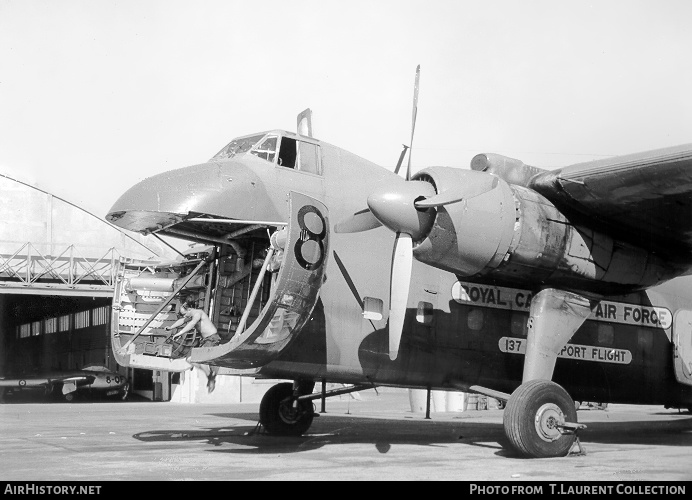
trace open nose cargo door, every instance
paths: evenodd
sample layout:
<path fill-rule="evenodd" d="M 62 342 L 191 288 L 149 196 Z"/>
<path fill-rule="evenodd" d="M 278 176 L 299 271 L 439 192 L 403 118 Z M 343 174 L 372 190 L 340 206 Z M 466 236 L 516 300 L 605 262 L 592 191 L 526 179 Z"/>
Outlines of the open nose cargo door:
<path fill-rule="evenodd" d="M 176 313 L 180 293 L 218 281 L 216 288 L 210 290 L 212 297 L 223 297 L 225 280 L 213 280 L 214 261 L 212 257 L 189 260 L 174 267 L 141 262 L 122 261 L 114 296 L 112 330 L 112 346 L 117 362 L 122 366 L 171 371 L 183 371 L 189 369 L 192 363 L 210 364 L 238 369 L 246 369 L 260 367 L 278 356 L 287 345 L 298 335 L 310 316 L 317 302 L 325 271 L 329 245 L 328 211 L 322 203 L 306 195 L 291 192 L 289 196 L 289 221 L 287 227 L 274 235 L 237 330 L 234 336 L 213 347 L 198 347 L 192 342 L 189 346 L 171 341 L 172 332 L 164 330 L 178 319 Z M 257 291 L 272 261 L 281 263 L 272 275 L 269 296 L 258 315 L 251 324 L 245 325 Z M 221 307 L 219 301 L 212 300 L 216 307 Z"/>

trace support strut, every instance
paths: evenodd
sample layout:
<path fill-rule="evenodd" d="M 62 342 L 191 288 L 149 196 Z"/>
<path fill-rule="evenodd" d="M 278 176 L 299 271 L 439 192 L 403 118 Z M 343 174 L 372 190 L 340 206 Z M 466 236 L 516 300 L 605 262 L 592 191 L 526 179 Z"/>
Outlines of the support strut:
<path fill-rule="evenodd" d="M 264 260 L 261 269 L 246 305 L 245 309 L 238 325 L 235 335 L 240 335 L 244 331 L 249 314 L 258 292 L 261 284 L 262 284 L 267 267 L 273 255 L 274 251 L 273 247 L 270 247 Z"/>
<path fill-rule="evenodd" d="M 355 385 L 348 387 L 339 389 L 335 389 L 327 391 L 300 396 L 295 400 L 300 401 L 310 401 L 318 399 L 325 397 L 329 397 L 356 392 L 363 390 L 369 389 L 373 389 L 375 387 L 372 385 Z"/>
<path fill-rule="evenodd" d="M 599 302 L 575 293 L 551 288 L 547 288 L 539 292 L 532 300 L 528 325 L 528 332 L 527 345 L 523 371 L 523 383 L 536 379 L 551 380 L 558 354 L 588 317 Z"/>

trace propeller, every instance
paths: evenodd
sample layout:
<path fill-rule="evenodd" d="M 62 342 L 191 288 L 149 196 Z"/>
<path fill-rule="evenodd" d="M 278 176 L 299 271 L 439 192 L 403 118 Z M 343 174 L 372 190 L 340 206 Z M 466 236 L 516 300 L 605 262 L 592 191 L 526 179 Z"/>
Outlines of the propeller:
<path fill-rule="evenodd" d="M 389 348 L 389 356 L 392 361 L 397 359 L 404 322 L 411 278 L 413 253 L 413 238 L 411 233 L 402 231 L 397 232 L 394 248 L 390 284 Z M 420 72 L 420 64 L 416 69 L 414 88 L 411 135 L 406 176 L 406 182 L 411 179 L 411 148 L 413 144 L 417 114 L 417 108 Z M 383 221 L 381 201 L 389 197 L 393 199 L 397 197 L 386 194 L 377 198 L 377 192 L 374 198 L 372 194 L 368 199 L 369 208 L 374 212 L 377 218 L 391 229 L 396 230 Z M 430 219 L 431 211 L 419 212 L 418 221 L 422 223 L 421 219 L 426 218 L 424 225 L 432 227 L 434 219 L 434 213 Z M 398 172 L 407 149 L 405 145 L 394 173 Z M 410 220 L 415 226 L 416 219 L 410 216 Z M 422 229 L 421 224 L 417 228 Z M 404 211 L 408 212 L 407 206 Z M 372 205 L 376 206 L 374 211 Z"/>
<path fill-rule="evenodd" d="M 389 356 L 392 361 L 397 359 L 402 334 L 408 299 L 412 270 L 413 248 L 413 241 L 411 235 L 404 233 L 397 233 L 394 248 L 391 274 L 390 289 L 389 341 Z"/>
<path fill-rule="evenodd" d="M 434 187 L 426 182 L 415 181 L 407 182 L 402 179 L 394 186 L 387 186 L 372 193 L 367 201 L 371 215 L 384 226 L 396 233 L 392 262 L 390 286 L 389 343 L 389 356 L 391 360 L 397 359 L 405 317 L 411 278 L 413 255 L 413 242 L 422 239 L 432 227 L 436 213 L 434 209 L 416 209 L 415 204 L 417 199 L 434 195 Z"/>
<path fill-rule="evenodd" d="M 412 270 L 414 242 L 422 240 L 432 228 L 437 213 L 436 208 L 478 196 L 495 188 L 498 181 L 496 177 L 485 174 L 476 177 L 473 182 L 436 193 L 434 185 L 423 181 L 411 181 L 411 146 L 404 145 L 394 172 L 397 176 L 388 180 L 368 196 L 367 201 L 368 208 L 360 210 L 348 218 L 335 225 L 335 233 L 352 233 L 370 230 L 384 225 L 396 234 L 392 258 L 390 287 L 389 342 L 389 356 L 391 360 L 397 360 L 408 300 Z M 411 142 L 412 146 L 416 121 L 420 71 L 420 64 L 416 69 L 413 103 Z M 407 150 L 409 151 L 407 170 L 405 179 L 399 177 L 398 173 Z"/>
<path fill-rule="evenodd" d="M 460 186 L 456 186 L 436 194 L 431 184 L 423 181 L 415 181 L 391 180 L 371 194 L 367 200 L 368 208 L 360 210 L 335 225 L 335 232 L 340 234 L 362 232 L 385 225 L 395 232 L 399 232 L 398 228 L 405 227 L 412 228 L 424 217 L 425 209 L 436 208 L 476 197 L 490 191 L 496 187 L 499 181 L 497 177 L 485 173 L 472 171 L 473 181 Z M 412 229 L 422 237 L 424 233 L 419 230 Z"/>
<path fill-rule="evenodd" d="M 390 291 L 389 340 L 389 356 L 392 361 L 397 359 L 408 299 L 413 259 L 413 242 L 423 240 L 432 228 L 437 214 L 437 208 L 479 196 L 495 188 L 499 181 L 497 177 L 481 172 L 469 171 L 469 182 L 446 190 L 436 195 L 434 185 L 424 181 L 406 181 L 400 177 L 394 177 L 367 197 L 368 208 L 359 211 L 335 226 L 335 233 L 354 233 L 370 230 L 383 225 L 396 234 L 392 259 Z"/>
<path fill-rule="evenodd" d="M 394 171 L 395 174 L 398 174 L 400 168 L 403 162 L 406 152 L 409 148 L 410 147 L 404 144 L 402 146 L 403 148 L 401 153 Z"/>
<path fill-rule="evenodd" d="M 353 233 L 365 231 L 379 227 L 383 224 L 374 216 L 369 208 L 358 211 L 351 218 L 349 218 L 336 224 L 334 227 L 335 233 Z"/>
<path fill-rule="evenodd" d="M 410 143 L 409 148 L 409 153 L 407 169 L 406 178 L 407 182 L 411 177 L 411 153 L 410 148 L 412 148 L 414 134 L 417 115 L 418 91 L 419 87 L 420 65 L 418 65 L 416 71 L 415 81 L 414 86 L 413 109 L 412 116 L 412 126 Z"/>

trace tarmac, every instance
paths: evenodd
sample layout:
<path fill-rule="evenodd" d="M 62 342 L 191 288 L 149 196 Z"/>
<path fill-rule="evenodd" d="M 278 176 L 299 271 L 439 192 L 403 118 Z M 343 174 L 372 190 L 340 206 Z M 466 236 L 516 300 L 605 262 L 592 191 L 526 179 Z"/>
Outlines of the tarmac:
<path fill-rule="evenodd" d="M 405 390 L 359 392 L 360 401 L 346 396 L 326 400 L 326 413 L 320 413 L 320 400 L 315 403 L 318 416 L 305 436 L 294 438 L 272 437 L 260 432 L 257 403 L 224 404 L 190 404 L 146 401 L 53 403 L 20 402 L 0 405 L 0 481 L 296 481 L 494 481 L 523 483 L 565 481 L 586 484 L 645 481 L 683 484 L 692 478 L 692 413 L 652 406 L 609 405 L 605 410 L 588 409 L 578 411 L 579 422 L 588 426 L 578 434 L 583 453 L 560 458 L 527 460 L 508 449 L 502 426 L 502 409 L 436 413 L 413 413 Z"/>

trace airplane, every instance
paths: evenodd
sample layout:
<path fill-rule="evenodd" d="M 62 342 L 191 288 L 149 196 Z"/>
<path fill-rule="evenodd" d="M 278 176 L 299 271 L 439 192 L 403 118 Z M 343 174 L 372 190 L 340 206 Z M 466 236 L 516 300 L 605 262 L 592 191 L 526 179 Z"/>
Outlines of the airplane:
<path fill-rule="evenodd" d="M 29 392 L 34 393 L 41 391 L 46 396 L 60 397 L 69 402 L 75 401 L 79 397 L 100 397 L 127 400 L 130 386 L 128 377 L 112 371 L 103 366 L 95 365 L 85 366 L 82 370 L 51 372 L 15 378 L 0 378 L 0 388 L 4 388 L 3 397 L 7 400 L 20 394 Z"/>
<path fill-rule="evenodd" d="M 312 426 L 315 399 L 381 386 L 469 392 L 496 398 L 504 405 L 503 425 L 509 448 L 524 457 L 560 457 L 573 453 L 584 425 L 578 423 L 575 401 L 655 405 L 692 410 L 692 144 L 576 164 L 548 171 L 496 153 L 478 153 L 468 168 L 428 167 L 411 174 L 411 157 L 400 175 L 406 144 L 393 171 L 312 136 L 312 110 L 298 114 L 297 131 L 272 130 L 236 137 L 206 162 L 161 173 L 135 184 L 117 200 L 105 218 L 119 227 L 146 235 L 173 237 L 206 245 L 204 250 L 167 263 L 123 259 L 114 295 L 111 344 L 119 365 L 180 372 L 200 364 L 261 378 L 290 380 L 271 387 L 260 402 L 260 423 L 268 435 L 302 435 Z M 219 345 L 201 345 L 199 332 L 177 342 L 165 328 L 176 320 L 180 302 L 193 299 L 218 327 Z M 320 380 L 348 386 L 321 394 L 313 389 Z M 416 73 L 411 143 L 417 110 L 419 67 Z"/>

